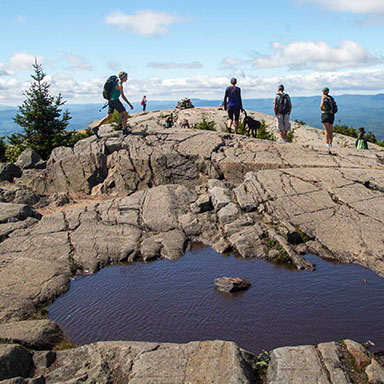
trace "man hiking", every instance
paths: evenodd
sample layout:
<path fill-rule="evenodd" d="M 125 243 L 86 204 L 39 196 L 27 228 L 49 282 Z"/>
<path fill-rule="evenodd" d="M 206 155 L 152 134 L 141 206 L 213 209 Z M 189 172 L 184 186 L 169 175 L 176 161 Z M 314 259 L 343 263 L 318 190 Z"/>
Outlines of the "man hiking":
<path fill-rule="evenodd" d="M 244 111 L 243 110 L 241 95 L 241 91 L 239 87 L 236 87 L 237 81 L 236 77 L 230 80 L 231 86 L 227 87 L 225 93 L 223 104 L 224 110 L 228 110 L 228 128 L 231 133 L 232 124 L 234 120 L 234 126 L 235 134 L 237 134 L 238 130 L 240 111 Z"/>
<path fill-rule="evenodd" d="M 146 110 L 147 100 L 145 95 L 144 94 L 142 101 L 141 99 L 142 111 L 145 112 Z"/>
<path fill-rule="evenodd" d="M 280 132 L 280 136 L 283 143 L 285 143 L 287 139 L 287 135 L 289 130 L 291 129 L 289 119 L 292 108 L 292 104 L 290 98 L 288 94 L 284 93 L 284 85 L 280 84 L 277 89 L 277 93 L 274 98 L 273 106 L 276 119 L 277 123 L 277 127 Z"/>
<path fill-rule="evenodd" d="M 123 83 L 127 81 L 128 77 L 128 73 L 124 72 L 120 72 L 118 76 L 119 80 L 116 85 L 113 89 L 109 100 L 108 107 L 108 113 L 106 117 L 101 120 L 93 129 L 92 127 L 92 132 L 99 138 L 101 138 L 98 133 L 100 126 L 112 118 L 114 110 L 117 110 L 122 116 L 122 124 L 123 132 L 126 132 L 126 128 L 128 116 L 128 114 L 125 108 L 119 99 L 120 95 L 126 103 L 130 106 L 131 110 L 133 110 L 133 107 L 124 94 L 123 87 Z"/>
<path fill-rule="evenodd" d="M 334 115 L 337 111 L 336 103 L 332 96 L 329 95 L 329 88 L 325 87 L 322 91 L 323 95 L 322 96 L 320 107 L 321 111 L 321 121 L 324 128 L 326 145 L 330 153 L 332 147 L 333 135 L 333 125 L 335 116 Z"/>

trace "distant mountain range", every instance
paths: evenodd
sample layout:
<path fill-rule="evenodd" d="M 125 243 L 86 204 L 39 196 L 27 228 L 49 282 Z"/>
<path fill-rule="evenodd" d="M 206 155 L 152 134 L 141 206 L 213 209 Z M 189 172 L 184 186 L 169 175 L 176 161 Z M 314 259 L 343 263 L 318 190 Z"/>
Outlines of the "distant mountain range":
<path fill-rule="evenodd" d="M 337 102 L 339 111 L 336 116 L 336 123 L 343 124 L 357 128 L 362 126 L 366 128 L 366 131 L 372 131 L 379 140 L 384 140 L 384 94 L 379 94 L 375 95 L 342 95 L 335 97 Z M 314 96 L 310 97 L 292 97 L 293 110 L 291 120 L 301 120 L 311 127 L 321 128 L 319 107 L 320 101 L 320 96 Z M 106 108 L 99 112 L 103 102 L 99 104 L 67 104 L 65 108 L 69 110 L 71 118 L 69 129 L 85 129 L 90 121 L 101 119 L 106 113 Z M 5 136 L 15 132 L 20 132 L 23 130 L 13 122 L 13 118 L 17 112 L 17 108 L 8 106 L 0 105 L 0 136 Z M 271 114 L 273 113 L 272 98 L 250 99 L 243 100 L 244 108 L 250 110 Z M 149 101 L 147 105 L 147 110 L 150 111 L 175 108 L 177 100 L 172 101 Z M 197 107 L 210 106 L 218 106 L 222 100 L 212 100 L 192 99 L 192 103 Z M 139 102 L 133 103 L 134 111 L 141 111 L 141 106 Z"/>

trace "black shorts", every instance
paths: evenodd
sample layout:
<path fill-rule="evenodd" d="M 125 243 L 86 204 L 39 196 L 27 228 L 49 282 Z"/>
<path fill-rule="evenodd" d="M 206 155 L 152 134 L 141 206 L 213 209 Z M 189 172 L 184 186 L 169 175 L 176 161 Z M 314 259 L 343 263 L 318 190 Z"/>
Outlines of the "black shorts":
<path fill-rule="evenodd" d="M 123 105 L 120 100 L 113 100 L 109 102 L 108 114 L 112 114 L 116 109 L 119 113 L 121 113 L 127 110 L 125 108 Z"/>
<path fill-rule="evenodd" d="M 228 118 L 231 120 L 239 121 L 240 111 L 240 106 L 232 106 L 228 108 Z"/>
<path fill-rule="evenodd" d="M 321 121 L 322 123 L 326 123 L 333 124 L 334 123 L 334 119 L 335 117 L 333 113 L 322 113 L 321 117 Z"/>

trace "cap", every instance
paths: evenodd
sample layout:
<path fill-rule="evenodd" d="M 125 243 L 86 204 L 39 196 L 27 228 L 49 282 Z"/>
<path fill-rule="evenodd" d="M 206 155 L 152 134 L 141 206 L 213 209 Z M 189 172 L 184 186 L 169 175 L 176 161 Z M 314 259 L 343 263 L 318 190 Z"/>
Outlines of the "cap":
<path fill-rule="evenodd" d="M 323 94 L 324 93 L 328 93 L 329 91 L 329 89 L 330 88 L 326 87 L 322 89 Z"/>

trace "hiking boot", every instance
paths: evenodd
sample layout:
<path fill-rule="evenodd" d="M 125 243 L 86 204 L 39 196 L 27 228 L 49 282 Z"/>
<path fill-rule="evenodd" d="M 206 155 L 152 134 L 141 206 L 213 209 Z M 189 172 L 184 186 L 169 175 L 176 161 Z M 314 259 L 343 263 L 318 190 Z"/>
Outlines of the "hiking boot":
<path fill-rule="evenodd" d="M 126 128 L 123 130 L 123 135 L 127 135 L 132 133 L 132 131 Z"/>
<path fill-rule="evenodd" d="M 98 133 L 99 129 L 98 127 L 93 127 L 92 129 L 91 127 L 91 131 L 95 134 L 98 139 L 101 139 L 101 135 L 100 137 Z"/>

